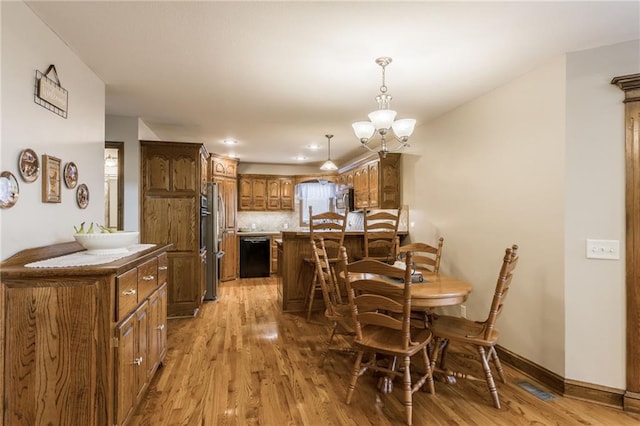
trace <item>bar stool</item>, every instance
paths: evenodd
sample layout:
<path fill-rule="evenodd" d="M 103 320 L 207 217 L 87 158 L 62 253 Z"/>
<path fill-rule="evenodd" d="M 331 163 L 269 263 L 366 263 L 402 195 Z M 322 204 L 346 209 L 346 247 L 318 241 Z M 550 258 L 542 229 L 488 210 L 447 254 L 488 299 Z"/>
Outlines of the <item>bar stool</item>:
<path fill-rule="evenodd" d="M 338 262 L 339 248 L 343 245 L 346 228 L 348 211 L 343 215 L 333 212 L 325 212 L 313 216 L 312 207 L 309 205 L 309 216 L 310 240 L 320 249 L 319 240 L 324 240 L 324 247 L 327 252 L 328 265 L 321 265 L 325 272 L 331 274 L 335 283 L 339 283 L 334 271 L 334 267 Z M 313 277 L 308 290 L 307 299 L 307 321 L 310 321 L 311 312 L 316 292 L 322 290 L 316 272 L 316 263 L 314 257 L 305 257 L 304 262 L 312 267 L 314 272 Z"/>

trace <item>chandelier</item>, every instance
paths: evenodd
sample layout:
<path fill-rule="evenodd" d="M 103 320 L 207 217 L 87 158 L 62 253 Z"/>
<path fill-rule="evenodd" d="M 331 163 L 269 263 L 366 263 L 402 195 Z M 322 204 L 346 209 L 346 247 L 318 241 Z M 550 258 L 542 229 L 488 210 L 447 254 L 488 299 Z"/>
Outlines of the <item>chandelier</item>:
<path fill-rule="evenodd" d="M 354 122 L 352 126 L 356 135 L 360 140 L 362 146 L 372 152 L 378 152 L 381 157 L 385 158 L 387 153 L 398 151 L 406 147 L 409 147 L 408 140 L 414 130 L 416 119 L 403 119 L 395 120 L 396 112 L 390 109 L 390 103 L 392 96 L 387 93 L 387 88 L 385 84 L 385 69 L 393 60 L 388 57 L 381 57 L 376 59 L 376 63 L 382 68 L 382 84 L 380 87 L 380 94 L 375 97 L 378 104 L 378 110 L 371 112 L 368 116 L 370 121 Z M 376 132 L 380 135 L 380 144 L 379 148 L 372 148 L 371 144 Z M 390 148 L 387 138 L 390 136 L 394 138 L 391 141 L 394 145 Z M 393 133 L 388 133 L 391 127 Z"/>
<path fill-rule="evenodd" d="M 320 168 L 322 170 L 336 170 L 339 168 L 333 162 L 330 157 L 330 142 L 333 135 L 329 134 L 325 135 L 328 141 L 328 157 L 327 161 L 324 162 Z"/>

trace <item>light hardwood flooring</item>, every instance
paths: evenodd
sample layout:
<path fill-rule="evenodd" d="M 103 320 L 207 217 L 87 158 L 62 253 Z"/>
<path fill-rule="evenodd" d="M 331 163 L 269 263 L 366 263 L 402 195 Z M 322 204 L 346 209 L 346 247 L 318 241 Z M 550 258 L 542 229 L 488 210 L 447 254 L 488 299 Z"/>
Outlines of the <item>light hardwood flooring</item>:
<path fill-rule="evenodd" d="M 168 324 L 169 349 L 164 365 L 155 376 L 129 425 L 201 425 L 205 426 L 232 425 L 404 425 L 404 411 L 398 400 L 398 386 L 391 395 L 379 395 L 375 388 L 376 379 L 369 374 L 360 377 L 351 405 L 344 404 L 353 358 L 348 354 L 331 352 L 322 368 L 318 363 L 330 329 L 319 310 L 308 323 L 302 314 L 282 314 L 277 305 L 277 290 L 275 278 L 237 280 L 221 284 L 219 301 L 205 303 L 196 318 L 170 320 Z M 460 381 L 452 385 L 436 382 L 436 395 L 418 391 L 414 395 L 413 418 L 416 425 L 640 425 L 640 416 L 626 413 L 620 410 L 558 396 L 554 400 L 542 401 L 516 384 L 524 380 L 544 389 L 540 384 L 505 365 L 507 384 L 497 383 L 502 406 L 500 410 L 494 409 L 485 382 Z"/>

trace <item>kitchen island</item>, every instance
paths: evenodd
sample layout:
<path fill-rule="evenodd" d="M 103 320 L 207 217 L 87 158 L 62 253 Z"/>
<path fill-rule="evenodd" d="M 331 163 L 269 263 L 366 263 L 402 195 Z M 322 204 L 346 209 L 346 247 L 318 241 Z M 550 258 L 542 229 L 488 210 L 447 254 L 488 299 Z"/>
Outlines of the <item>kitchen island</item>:
<path fill-rule="evenodd" d="M 283 312 L 301 312 L 305 310 L 305 304 L 314 273 L 313 268 L 303 259 L 311 257 L 310 235 L 308 231 L 293 231 L 289 232 L 283 231 L 281 240 L 278 244 L 278 302 Z M 363 255 L 364 251 L 364 231 L 346 231 L 344 242 L 350 261 Z M 314 299 L 313 309 L 324 309 L 324 303 L 320 296 Z M 397 231 L 401 241 L 407 235 L 406 231 Z"/>

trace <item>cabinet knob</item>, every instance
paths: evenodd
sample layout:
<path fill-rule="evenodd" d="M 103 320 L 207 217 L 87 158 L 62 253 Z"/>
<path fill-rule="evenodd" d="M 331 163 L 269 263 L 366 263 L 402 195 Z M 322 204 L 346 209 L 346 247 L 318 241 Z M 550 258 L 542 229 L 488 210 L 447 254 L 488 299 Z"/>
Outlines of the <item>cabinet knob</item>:
<path fill-rule="evenodd" d="M 138 365 L 138 366 L 142 364 L 143 359 L 142 357 L 138 357 L 136 358 L 135 358 L 133 362 L 132 363 L 132 364 L 137 365 Z"/>
<path fill-rule="evenodd" d="M 157 325 L 157 330 L 161 330 L 160 331 L 164 330 L 165 326 L 166 325 L 162 324 L 158 326 Z"/>
<path fill-rule="evenodd" d="M 142 280 L 143 279 L 145 281 L 152 281 L 156 278 L 155 277 L 154 275 L 146 275 L 148 276 L 143 276 Z"/>
<path fill-rule="evenodd" d="M 135 295 L 136 293 L 136 289 L 132 289 L 126 290 L 122 292 L 122 295 L 127 296 L 131 295 Z"/>
<path fill-rule="evenodd" d="M 168 267 L 166 266 L 159 266 L 158 269 L 160 271 L 164 271 L 168 269 Z"/>

